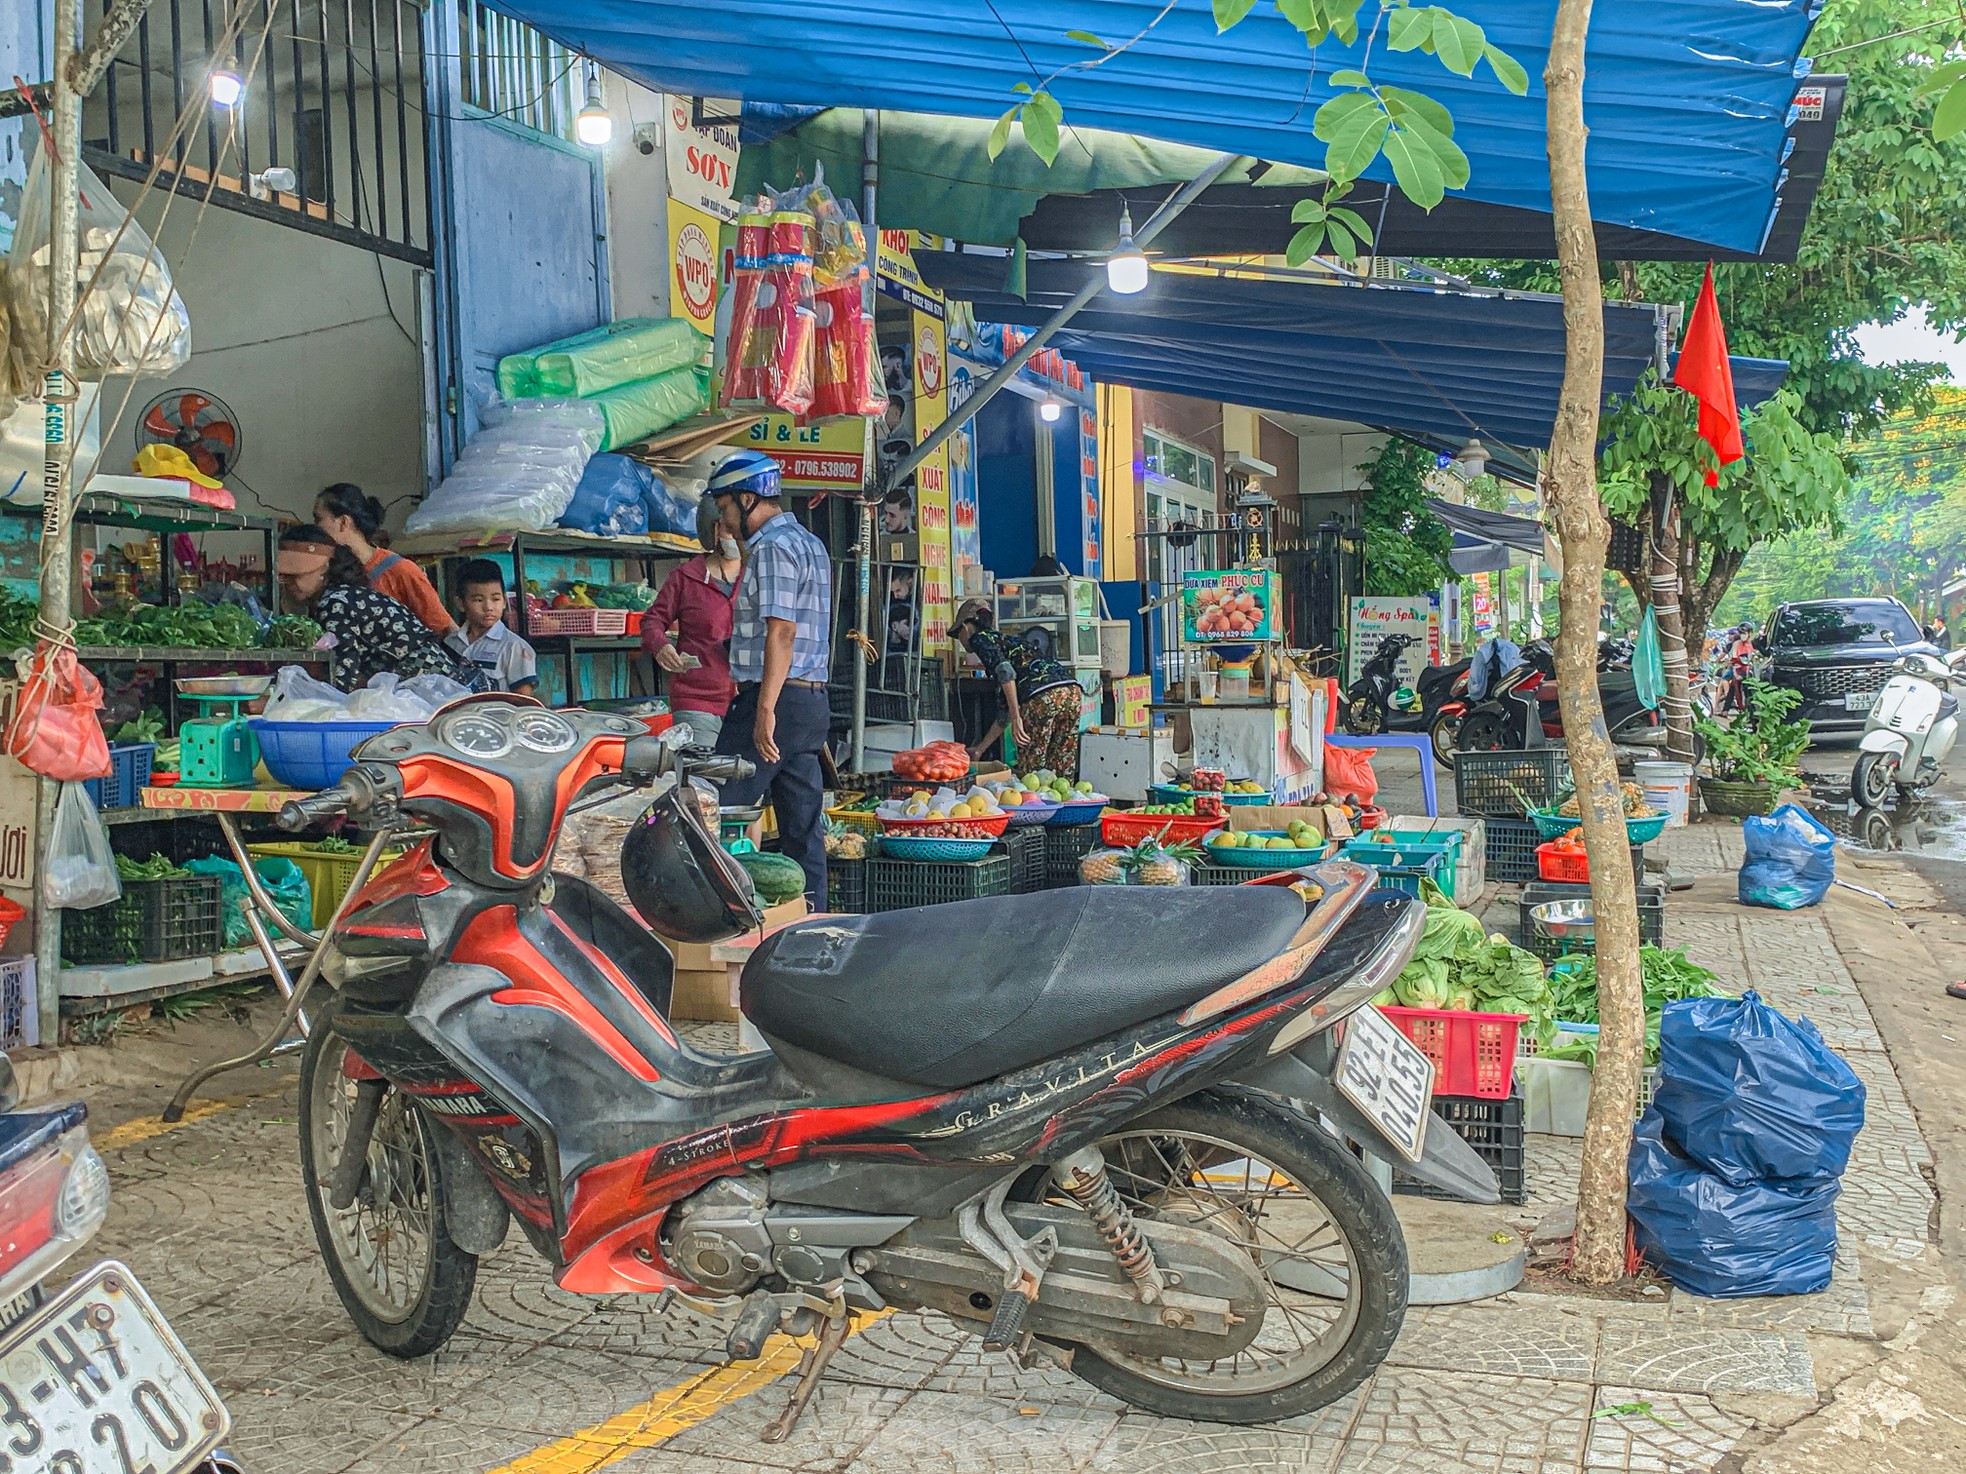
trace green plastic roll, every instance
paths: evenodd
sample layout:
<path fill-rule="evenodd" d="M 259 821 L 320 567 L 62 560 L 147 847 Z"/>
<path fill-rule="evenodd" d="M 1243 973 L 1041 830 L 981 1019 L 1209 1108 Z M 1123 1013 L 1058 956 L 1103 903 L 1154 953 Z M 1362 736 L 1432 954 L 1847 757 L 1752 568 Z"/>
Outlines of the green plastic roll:
<path fill-rule="evenodd" d="M 675 369 L 665 373 L 586 397 L 603 412 L 606 428 L 602 451 L 612 450 L 639 440 L 704 411 L 709 405 L 708 375 L 695 366 Z"/>
<path fill-rule="evenodd" d="M 632 318 L 503 358 L 498 367 L 500 394 L 509 399 L 545 397 L 591 397 L 701 362 L 709 340 L 687 320 L 679 318 Z"/>

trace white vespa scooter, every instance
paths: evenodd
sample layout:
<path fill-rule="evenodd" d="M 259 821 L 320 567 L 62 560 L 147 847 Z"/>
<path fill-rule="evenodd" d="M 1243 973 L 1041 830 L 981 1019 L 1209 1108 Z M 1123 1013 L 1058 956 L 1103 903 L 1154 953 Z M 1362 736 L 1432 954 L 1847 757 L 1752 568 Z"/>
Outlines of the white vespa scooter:
<path fill-rule="evenodd" d="M 1915 652 L 1896 661 L 1892 676 L 1871 707 L 1852 778 L 1852 794 L 1859 806 L 1880 807 L 1894 785 L 1907 796 L 1936 782 L 1957 735 L 1959 704 L 1950 687 L 1962 672 L 1935 656 Z"/>

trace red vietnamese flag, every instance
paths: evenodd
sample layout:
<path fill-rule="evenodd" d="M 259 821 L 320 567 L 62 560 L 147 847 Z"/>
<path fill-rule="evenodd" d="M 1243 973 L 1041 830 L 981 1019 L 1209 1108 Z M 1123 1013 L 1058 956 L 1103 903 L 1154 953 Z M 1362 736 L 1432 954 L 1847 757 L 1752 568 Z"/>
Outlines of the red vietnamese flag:
<path fill-rule="evenodd" d="M 1713 449 L 1721 466 L 1743 459 L 1744 449 L 1728 350 L 1714 286 L 1712 265 L 1709 261 L 1703 285 L 1684 334 L 1673 378 L 1674 384 L 1694 395 L 1699 402 L 1698 433 Z M 1705 479 L 1708 487 L 1718 484 L 1717 470 L 1708 470 Z"/>

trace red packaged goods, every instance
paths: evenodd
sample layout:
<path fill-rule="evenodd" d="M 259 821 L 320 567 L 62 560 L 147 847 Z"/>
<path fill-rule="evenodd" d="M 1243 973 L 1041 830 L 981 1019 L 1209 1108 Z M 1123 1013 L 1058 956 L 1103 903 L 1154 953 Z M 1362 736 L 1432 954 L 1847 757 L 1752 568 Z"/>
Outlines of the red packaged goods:
<path fill-rule="evenodd" d="M 44 642 L 37 647 L 4 736 L 5 750 L 33 772 L 60 782 L 106 777 L 113 771 L 107 744 L 97 713 L 104 702 L 100 682 L 78 662 L 73 646 L 53 646 Z"/>
<path fill-rule="evenodd" d="M 812 405 L 814 316 L 811 245 L 812 217 L 803 211 L 782 210 L 764 218 L 762 228 L 763 261 L 744 252 L 761 241 L 753 217 L 740 217 L 724 404 L 761 403 L 795 414 L 804 414 Z"/>
<path fill-rule="evenodd" d="M 762 357 L 753 357 L 758 329 L 757 302 L 768 262 L 769 218 L 761 214 L 740 214 L 736 222 L 736 241 L 733 261 L 732 306 L 723 400 L 725 406 L 760 399 Z"/>
<path fill-rule="evenodd" d="M 821 290 L 817 295 L 817 343 L 814 370 L 814 395 L 810 415 L 815 419 L 844 416 L 870 417 L 884 412 L 886 396 L 878 371 L 879 360 L 873 319 L 866 309 L 864 283 L 858 276 Z"/>

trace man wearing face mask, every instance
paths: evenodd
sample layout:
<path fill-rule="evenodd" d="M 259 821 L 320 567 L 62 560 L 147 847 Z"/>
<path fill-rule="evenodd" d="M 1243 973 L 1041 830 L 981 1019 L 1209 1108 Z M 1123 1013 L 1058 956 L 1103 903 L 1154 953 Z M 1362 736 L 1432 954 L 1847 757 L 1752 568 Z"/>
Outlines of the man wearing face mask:
<path fill-rule="evenodd" d="M 784 507 L 778 464 L 762 452 L 742 450 L 726 459 L 711 477 L 707 495 L 716 501 L 721 534 L 744 540 L 744 562 L 735 597 L 729 664 L 737 687 L 716 747 L 720 753 L 744 757 L 758 766 L 753 778 L 725 782 L 721 794 L 726 805 L 750 805 L 770 792 L 782 852 L 799 863 L 806 875 L 809 903 L 822 910 L 826 900 L 822 758 L 831 721 L 826 686 L 830 663 L 831 569 L 824 545 Z"/>
<path fill-rule="evenodd" d="M 667 697 L 678 723 L 689 725 L 700 743 L 715 746 L 736 688 L 728 652 L 738 580 L 742 567 L 740 542 L 719 527 L 717 502 L 707 492 L 699 501 L 696 532 L 706 552 L 673 570 L 661 587 L 642 624 L 642 646 L 667 675 Z"/>

